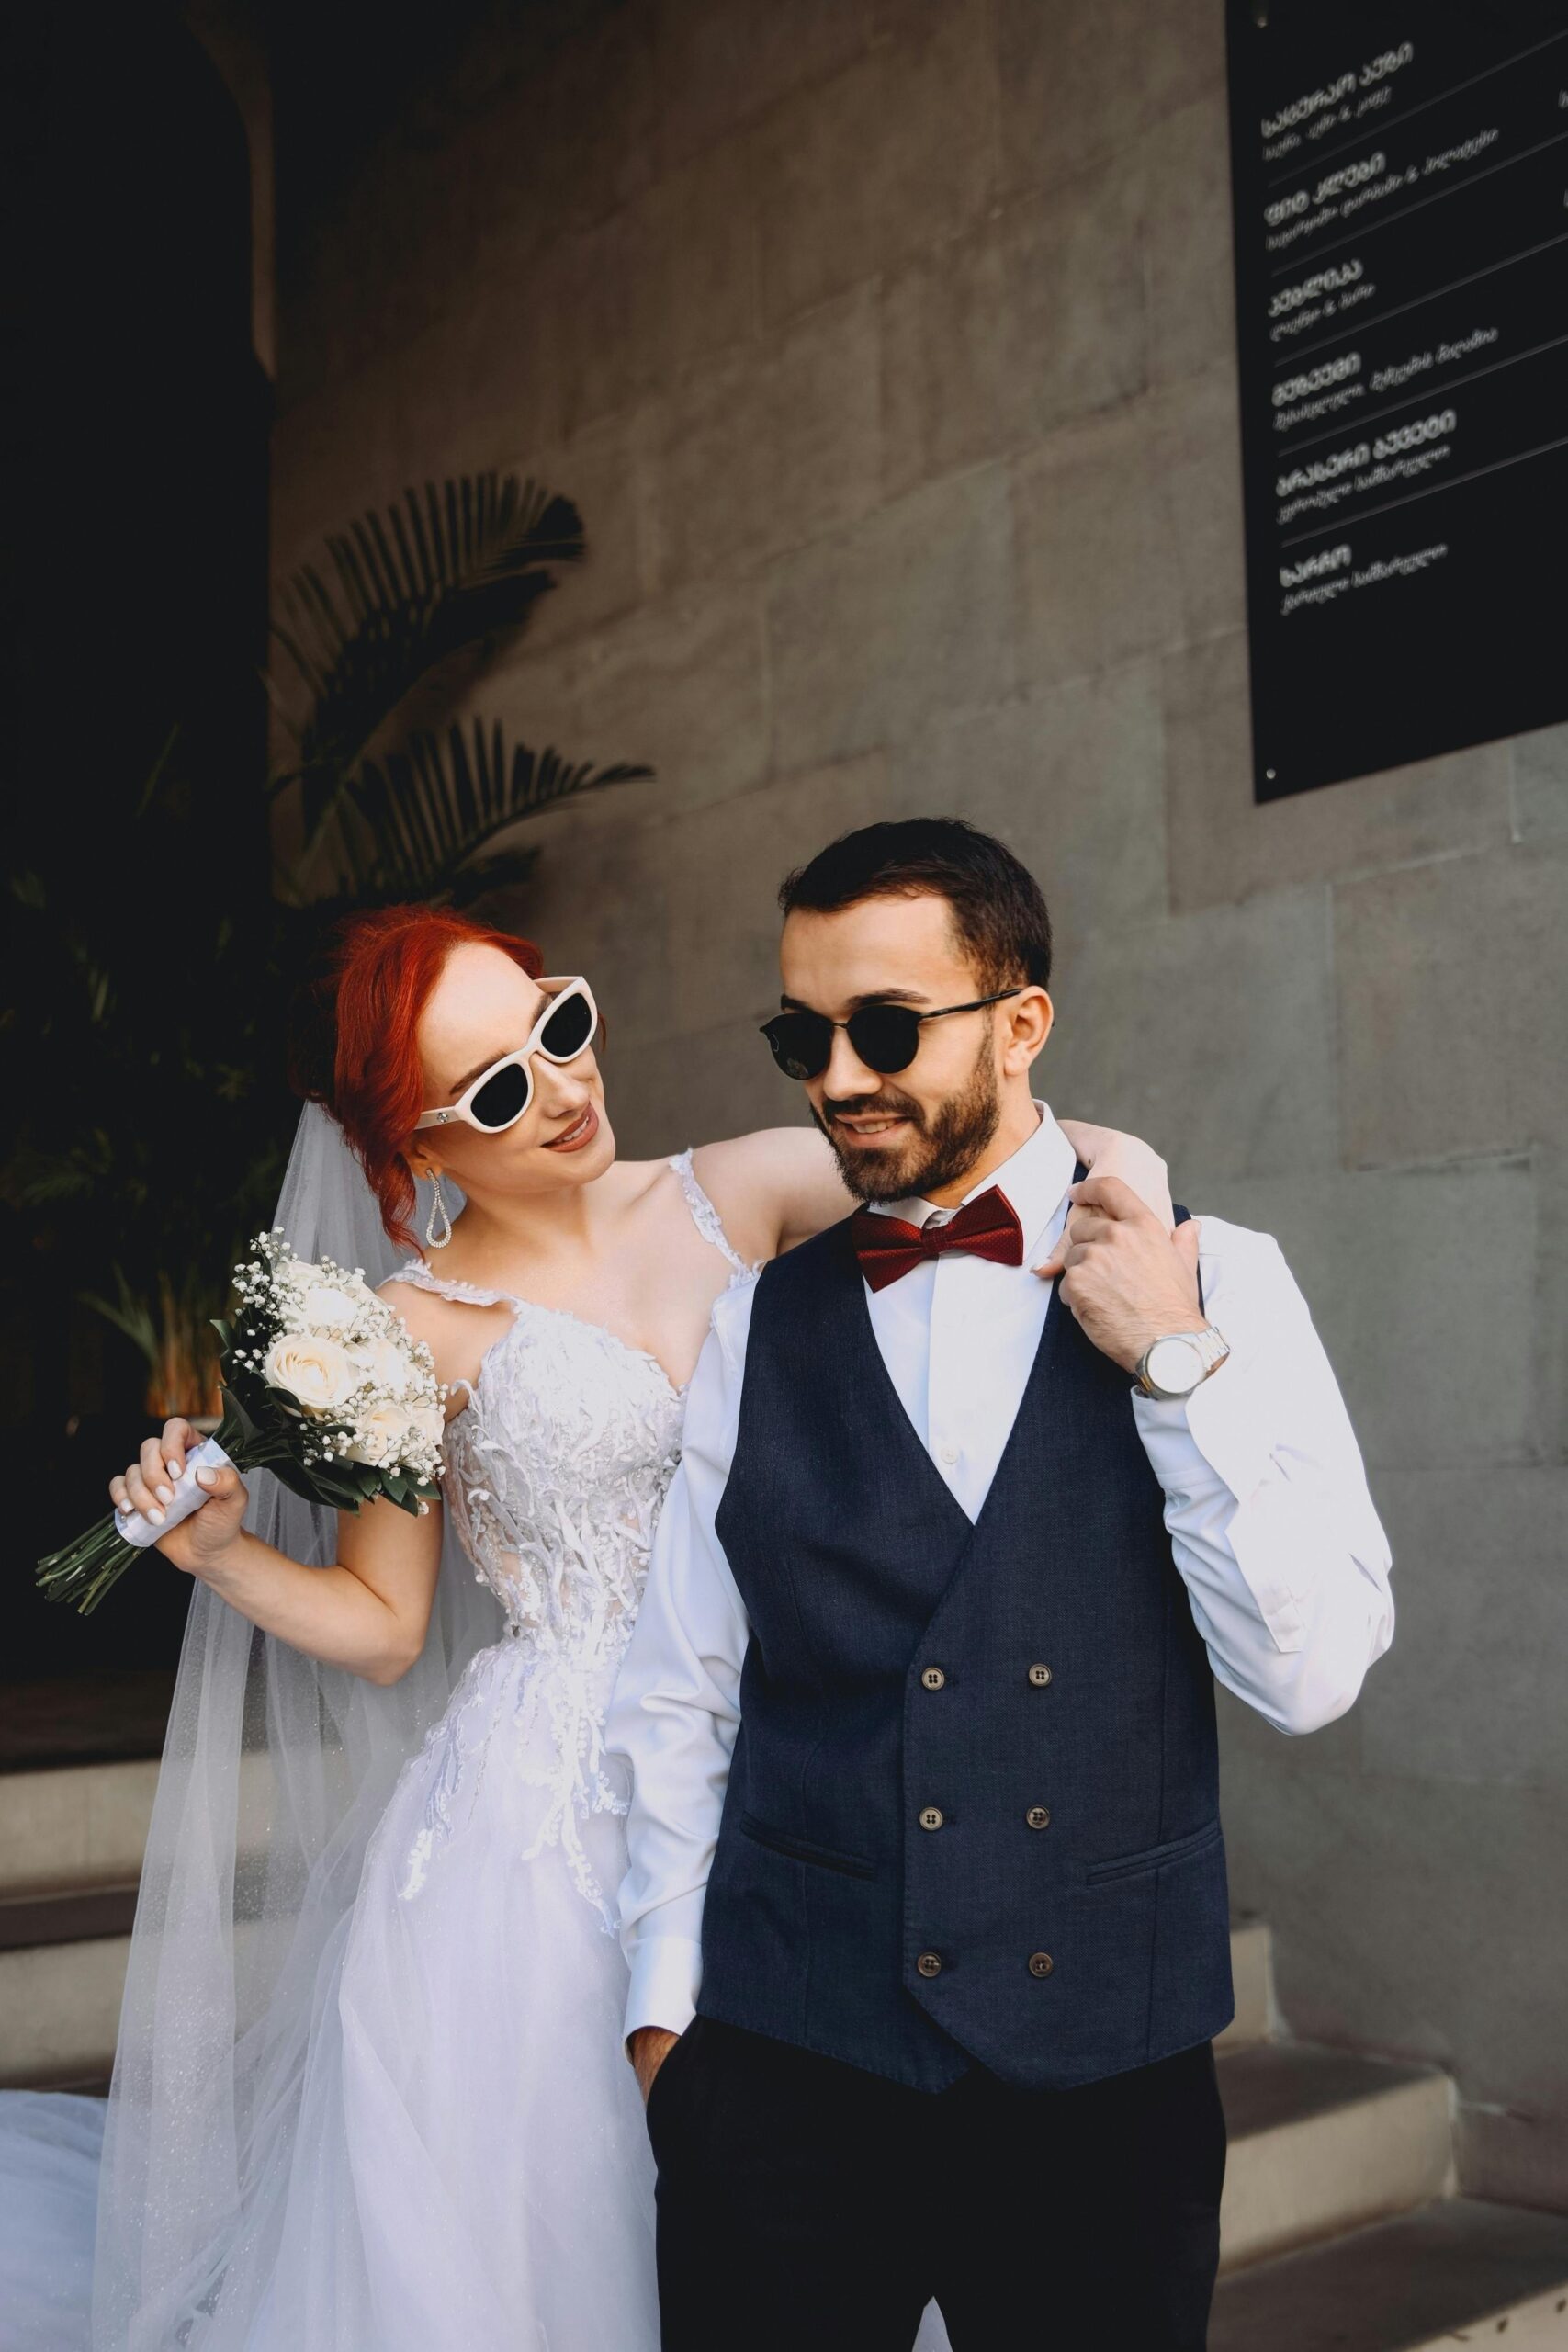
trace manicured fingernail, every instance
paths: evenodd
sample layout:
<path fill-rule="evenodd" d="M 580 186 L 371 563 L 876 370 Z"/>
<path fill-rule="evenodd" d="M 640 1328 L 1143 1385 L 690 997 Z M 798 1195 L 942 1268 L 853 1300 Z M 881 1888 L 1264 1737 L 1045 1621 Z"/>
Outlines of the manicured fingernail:
<path fill-rule="evenodd" d="M 167 1485 L 161 1485 L 155 1490 L 159 1500 L 166 1505 L 174 1499 L 173 1487 Z"/>
<path fill-rule="evenodd" d="M 156 1525 L 164 1524 L 165 1513 L 154 1504 L 150 1506 L 146 1515 L 150 1521 Z"/>
<path fill-rule="evenodd" d="M 215 1483 L 216 1472 L 209 1468 L 203 1467 L 195 1473 L 197 1483 L 204 1488 L 210 1488 Z"/>
<path fill-rule="evenodd" d="M 173 1460 L 165 1460 L 164 1466 L 167 1476 L 172 1482 L 179 1478 L 181 1472 Z"/>

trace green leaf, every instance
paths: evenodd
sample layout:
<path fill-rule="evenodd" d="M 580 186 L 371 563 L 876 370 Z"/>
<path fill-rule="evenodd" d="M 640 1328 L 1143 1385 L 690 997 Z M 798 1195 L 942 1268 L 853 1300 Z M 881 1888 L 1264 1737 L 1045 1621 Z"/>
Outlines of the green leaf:
<path fill-rule="evenodd" d="M 468 735 L 454 725 L 443 742 L 432 735 L 415 734 L 406 749 L 364 765 L 347 785 L 351 807 L 344 826 L 360 846 L 368 891 L 379 900 L 450 899 L 475 876 L 494 880 L 481 854 L 505 831 L 571 797 L 652 776 L 647 765 L 621 763 L 597 769 L 591 762 L 569 763 L 551 746 L 537 752 L 523 742 L 506 752 L 502 727 L 475 718 Z"/>
<path fill-rule="evenodd" d="M 275 636 L 310 698 L 310 712 L 299 736 L 297 760 L 274 786 L 300 783 L 308 847 L 333 814 L 344 782 L 378 731 L 416 686 L 442 660 L 523 627 L 537 600 L 555 585 L 555 569 L 580 561 L 585 550 L 581 514 L 571 501 L 516 477 L 491 474 L 425 486 L 423 501 L 412 489 L 383 516 L 368 513 L 327 539 L 327 568 L 305 565 L 281 591 Z"/>

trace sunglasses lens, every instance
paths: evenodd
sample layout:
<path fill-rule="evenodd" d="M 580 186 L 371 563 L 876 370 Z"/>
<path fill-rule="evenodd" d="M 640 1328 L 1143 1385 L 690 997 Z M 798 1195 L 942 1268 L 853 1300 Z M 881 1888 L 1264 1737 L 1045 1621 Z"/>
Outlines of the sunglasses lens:
<path fill-rule="evenodd" d="M 498 1131 L 515 1122 L 526 1106 L 532 1090 L 525 1065 L 514 1062 L 501 1069 L 479 1089 L 469 1105 L 474 1121 L 488 1130 Z"/>
<path fill-rule="evenodd" d="M 573 1058 L 585 1048 L 594 1032 L 595 1019 L 592 1006 L 582 994 L 577 993 L 566 999 L 546 1022 L 540 1039 L 541 1047 L 553 1060 L 565 1061 Z"/>
<path fill-rule="evenodd" d="M 860 1060 L 877 1074 L 887 1075 L 905 1069 L 913 1060 L 919 1047 L 920 1029 L 918 1017 L 907 1008 L 888 1005 L 865 1007 L 852 1015 L 847 1024 L 851 1043 Z"/>
<path fill-rule="evenodd" d="M 831 1053 L 832 1026 L 824 1017 L 807 1012 L 787 1012 L 775 1017 L 763 1027 L 778 1068 L 789 1078 L 801 1081 L 815 1078 L 826 1068 Z"/>

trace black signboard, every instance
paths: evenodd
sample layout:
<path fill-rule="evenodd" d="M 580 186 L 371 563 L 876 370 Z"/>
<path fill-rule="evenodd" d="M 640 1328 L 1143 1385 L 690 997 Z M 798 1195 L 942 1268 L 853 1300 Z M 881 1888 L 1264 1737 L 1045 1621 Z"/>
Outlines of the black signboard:
<path fill-rule="evenodd" d="M 1232 152 L 1256 795 L 1267 800 L 1568 717 L 1568 0 L 1228 0 Z"/>

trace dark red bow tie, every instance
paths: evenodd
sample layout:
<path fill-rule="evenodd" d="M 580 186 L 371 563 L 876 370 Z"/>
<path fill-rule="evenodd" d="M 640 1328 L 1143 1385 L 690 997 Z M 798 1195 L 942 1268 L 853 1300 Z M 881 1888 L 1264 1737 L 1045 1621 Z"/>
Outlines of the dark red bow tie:
<path fill-rule="evenodd" d="M 961 1208 L 949 1221 L 919 1227 L 862 1207 L 851 1219 L 852 1238 L 863 1278 L 874 1292 L 891 1283 L 919 1264 L 957 1249 L 1003 1265 L 1019 1266 L 1023 1261 L 1023 1237 L 1020 1219 L 1004 1193 L 994 1185 Z"/>

